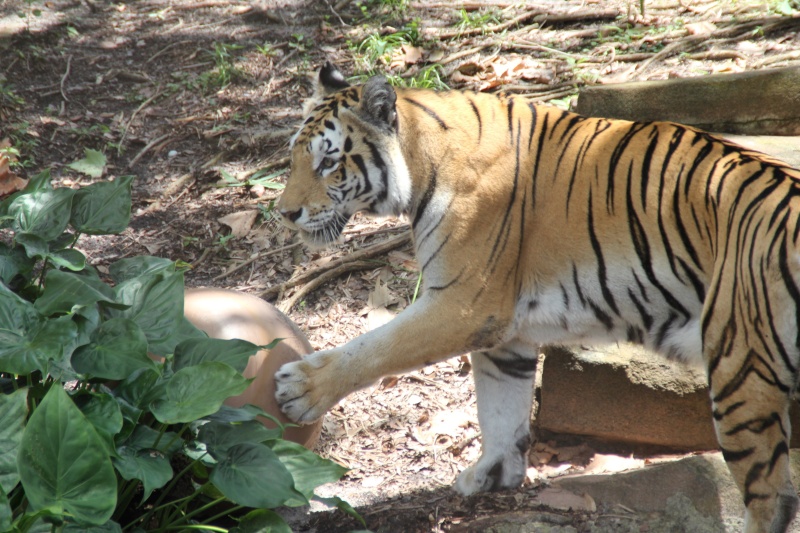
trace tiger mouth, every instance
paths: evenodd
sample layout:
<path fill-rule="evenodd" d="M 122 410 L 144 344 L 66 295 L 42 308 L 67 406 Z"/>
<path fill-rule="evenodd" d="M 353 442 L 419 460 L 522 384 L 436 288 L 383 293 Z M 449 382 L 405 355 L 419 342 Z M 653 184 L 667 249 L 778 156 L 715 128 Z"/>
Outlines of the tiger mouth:
<path fill-rule="evenodd" d="M 338 241 L 341 236 L 346 225 L 349 220 L 350 216 L 341 214 L 337 214 L 323 226 L 311 230 L 303 229 L 300 230 L 301 236 L 306 243 L 318 247 L 325 247 Z"/>

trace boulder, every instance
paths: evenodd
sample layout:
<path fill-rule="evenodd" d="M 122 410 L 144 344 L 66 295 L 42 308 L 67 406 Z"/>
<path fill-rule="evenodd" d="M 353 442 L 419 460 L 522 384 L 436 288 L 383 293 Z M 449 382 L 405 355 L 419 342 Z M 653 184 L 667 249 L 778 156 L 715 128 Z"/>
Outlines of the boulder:
<path fill-rule="evenodd" d="M 536 428 L 558 434 L 583 435 L 610 442 L 663 447 L 679 451 L 713 450 L 718 448 L 711 415 L 711 404 L 704 371 L 651 353 L 637 345 L 620 344 L 600 347 L 585 347 L 577 348 L 549 347 L 545 350 L 538 410 L 534 423 Z M 800 408 L 792 402 L 792 444 L 800 445 Z"/>
<path fill-rule="evenodd" d="M 624 83 L 586 87 L 581 91 L 577 105 L 577 112 L 588 116 L 616 118 L 638 121 L 672 121 L 693 126 L 710 131 L 752 135 L 800 135 L 800 66 L 775 69 L 752 71 L 734 74 L 720 74 L 689 78 Z"/>

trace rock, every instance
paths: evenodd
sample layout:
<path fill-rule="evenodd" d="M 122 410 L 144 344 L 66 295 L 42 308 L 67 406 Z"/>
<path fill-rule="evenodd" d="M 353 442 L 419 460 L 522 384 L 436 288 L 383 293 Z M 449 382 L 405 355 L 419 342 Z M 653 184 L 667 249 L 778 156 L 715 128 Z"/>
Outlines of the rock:
<path fill-rule="evenodd" d="M 538 412 L 534 423 L 537 429 L 562 434 L 584 435 L 608 441 L 643 445 L 653 445 L 685 451 L 711 450 L 718 448 L 712 421 L 709 395 L 703 371 L 653 354 L 637 346 L 621 344 L 603 347 L 567 349 L 560 347 L 548 347 L 545 351 Z M 792 402 L 792 417 L 793 445 L 800 443 L 800 413 L 797 404 Z"/>
<path fill-rule="evenodd" d="M 757 135 L 744 135 L 724 134 L 723 137 L 746 148 L 762 152 L 779 159 L 796 168 L 800 169 L 800 136 Z"/>
<path fill-rule="evenodd" d="M 247 404 L 256 405 L 285 424 L 291 422 L 280 411 L 274 398 L 275 391 L 274 374 L 283 363 L 299 360 L 303 355 L 314 352 L 312 347 L 300 329 L 287 317 L 270 304 L 255 296 L 230 290 L 208 288 L 204 289 L 190 289 L 185 292 L 184 314 L 189 321 L 213 338 L 229 339 L 238 338 L 260 345 L 266 345 L 278 338 L 284 339 L 270 351 L 262 350 L 252 357 L 243 373 L 245 378 L 255 378 L 243 394 L 225 400 L 227 405 L 237 407 Z M 300 444 L 308 448 L 313 448 L 319 438 L 322 426 L 322 419 L 312 424 L 286 428 L 284 438 Z M 275 427 L 274 423 L 268 420 L 261 420 L 268 427 Z"/>
<path fill-rule="evenodd" d="M 721 74 L 690 78 L 625 83 L 587 87 L 582 90 L 578 100 L 577 111 L 583 115 L 642 121 L 668 120 L 701 128 L 709 131 L 755 135 L 800 135 L 800 67 L 752 71 L 735 74 Z"/>

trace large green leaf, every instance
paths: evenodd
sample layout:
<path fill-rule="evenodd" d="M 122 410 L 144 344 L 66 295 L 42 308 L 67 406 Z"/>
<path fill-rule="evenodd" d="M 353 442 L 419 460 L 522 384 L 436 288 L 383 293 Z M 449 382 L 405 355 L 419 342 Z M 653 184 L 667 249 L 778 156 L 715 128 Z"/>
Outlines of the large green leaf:
<path fill-rule="evenodd" d="M 20 482 L 16 463 L 18 451 L 21 442 L 27 415 L 27 389 L 20 389 L 8 395 L 0 395 L 0 489 L 7 494 Z"/>
<path fill-rule="evenodd" d="M 111 182 L 100 182 L 92 184 L 77 191 L 73 200 L 70 223 L 79 232 L 89 234 L 115 234 L 124 231 L 130 222 L 131 202 L 131 188 L 132 176 L 122 176 Z"/>
<path fill-rule="evenodd" d="M 142 481 L 144 491 L 142 497 L 141 502 L 147 501 L 153 490 L 159 489 L 172 479 L 173 471 L 168 458 L 160 452 L 153 450 L 139 450 L 126 446 L 117 448 L 117 457 L 113 458 L 114 467 L 125 480 L 137 479 Z"/>
<path fill-rule="evenodd" d="M 295 489 L 300 492 L 309 500 L 314 494 L 316 487 L 326 483 L 338 481 L 348 470 L 340 465 L 321 457 L 302 446 L 293 442 L 282 440 L 274 440 L 268 444 L 293 476 Z M 306 502 L 300 502 L 300 506 Z"/>
<path fill-rule="evenodd" d="M 0 372 L 17 373 L 27 374 L 29 370 L 37 367 L 38 360 L 27 357 L 24 353 L 19 355 L 17 351 L 18 346 L 24 343 L 29 329 L 38 325 L 42 319 L 31 303 L 24 300 L 8 289 L 4 284 L 0 284 Z M 15 372 L 20 368 L 24 372 Z"/>
<path fill-rule="evenodd" d="M 34 261 L 30 260 L 22 247 L 11 247 L 4 243 L 0 242 L 0 282 L 7 284 L 11 282 L 17 275 L 27 273 L 32 269 Z"/>
<path fill-rule="evenodd" d="M 48 509 L 57 514 L 70 514 L 77 522 L 92 525 L 102 525 L 110 519 L 116 505 L 117 495 L 117 486 L 115 473 L 104 444 L 92 426 L 60 386 L 55 383 L 31 416 L 23 436 L 17 464 L 25 495 L 34 511 Z"/>
<path fill-rule="evenodd" d="M 28 258 L 43 258 L 47 256 L 49 252 L 49 247 L 48 243 L 45 239 L 34 233 L 26 233 L 22 232 L 16 234 L 14 238 L 15 243 L 24 249 Z"/>
<path fill-rule="evenodd" d="M 260 416 L 265 417 L 275 423 L 277 427 L 284 427 L 278 418 L 268 413 L 261 408 L 251 404 L 246 404 L 241 407 L 235 408 L 224 405 L 215 413 L 204 418 L 208 420 L 229 423 L 243 422 L 255 420 Z"/>
<path fill-rule="evenodd" d="M 32 233 L 47 241 L 51 241 L 60 236 L 68 224 L 72 201 L 75 190 L 67 188 L 44 189 L 28 194 L 21 195 L 14 200 L 9 207 L 8 214 L 16 218 L 11 226 L 17 233 Z"/>
<path fill-rule="evenodd" d="M 152 274 L 164 271 L 175 271 L 175 263 L 169 259 L 150 256 L 135 256 L 117 261 L 109 266 L 109 272 L 113 280 L 118 283 L 148 274 Z"/>
<path fill-rule="evenodd" d="M 30 303 L 18 297 L 0 284 L 0 371 L 15 374 L 27 374 L 36 370 L 45 371 L 48 360 L 62 361 L 72 351 L 78 335 L 77 327 L 67 316 L 61 319 L 44 321 L 39 314 Z"/>
<path fill-rule="evenodd" d="M 238 444 L 249 442 L 254 443 L 260 443 L 281 437 L 282 431 L 278 428 L 268 429 L 258 421 L 253 420 L 248 422 L 233 424 L 212 421 L 203 425 L 198 432 L 198 440 L 204 443 L 211 454 L 215 457 L 223 455 L 232 447 Z"/>
<path fill-rule="evenodd" d="M 87 175 L 94 178 L 100 178 L 106 165 L 106 157 L 103 153 L 92 149 L 84 148 L 85 156 L 83 159 L 76 161 L 67 165 L 67 167 Z"/>
<path fill-rule="evenodd" d="M 161 376 L 160 371 L 150 368 L 143 368 L 132 373 L 121 382 L 114 391 L 115 396 L 120 398 L 133 407 L 140 409 L 146 409 L 153 398 L 158 396 L 157 385 Z"/>
<path fill-rule="evenodd" d="M 68 269 L 74 271 L 79 271 L 84 269 L 86 265 L 86 258 L 81 251 L 73 249 L 54 250 L 47 255 L 47 259 L 55 266 Z"/>
<path fill-rule="evenodd" d="M 2 486 L 0 486 L 0 531 L 6 532 L 11 531 L 11 526 L 13 517 L 11 507 L 5 491 L 4 491 Z"/>
<path fill-rule="evenodd" d="M 263 444 L 243 443 L 229 449 L 210 474 L 210 480 L 223 494 L 237 504 L 257 508 L 273 508 L 292 500 L 303 499 L 303 495 L 294 489 L 292 476 L 274 452 Z"/>
<path fill-rule="evenodd" d="M 241 376 L 241 374 L 227 364 L 216 362 L 205 362 L 198 365 L 179 370 L 168 380 L 162 384 L 161 395 L 151 405 L 151 411 L 160 422 L 170 424 L 190 422 L 216 412 L 226 398 L 242 393 L 251 381 Z"/>
<path fill-rule="evenodd" d="M 9 208 L 14 201 L 19 197 L 33 192 L 39 190 L 48 189 L 52 189 L 50 174 L 50 170 L 47 169 L 30 178 L 25 188 L 21 191 L 16 192 L 7 197 L 0 202 L 0 229 L 11 226 L 3 220 L 8 216 Z"/>
<path fill-rule="evenodd" d="M 159 355 L 167 355 L 174 351 L 175 343 L 174 334 L 183 320 L 183 295 L 184 291 L 183 274 L 172 269 L 166 269 L 158 272 L 148 273 L 123 281 L 116 286 L 117 301 L 131 307 L 123 310 L 111 310 L 112 316 L 131 319 L 139 325 L 147 338 L 150 352 Z"/>
<path fill-rule="evenodd" d="M 72 311 L 75 306 L 90 306 L 97 302 L 103 302 L 115 305 L 115 295 L 112 288 L 100 282 L 95 280 L 89 276 L 56 270 L 49 270 L 45 278 L 44 290 L 33 306 L 42 314 L 46 316 L 58 313 L 67 313 Z"/>
<path fill-rule="evenodd" d="M 122 533 L 122 529 L 120 525 L 113 521 L 110 520 L 104 524 L 97 526 L 89 526 L 67 523 L 63 529 L 63 533 Z"/>
<path fill-rule="evenodd" d="M 140 368 L 156 368 L 156 364 L 148 355 L 148 343 L 144 333 L 137 323 L 132 320 L 124 318 L 112 318 L 101 324 L 91 335 L 91 343 L 80 347 L 72 355 L 72 367 L 80 373 L 102 378 L 116 380 L 124 379 Z"/>
<path fill-rule="evenodd" d="M 163 487 L 173 477 L 173 472 L 170 462 L 170 458 L 183 447 L 183 441 L 178 434 L 171 432 L 160 433 L 146 426 L 138 425 L 130 437 L 122 445 L 117 448 L 117 456 L 113 460 L 114 465 L 118 472 L 126 479 L 140 479 L 143 483 L 144 489 L 143 502 L 148 498 L 153 490 Z"/>
<path fill-rule="evenodd" d="M 229 533 L 292 533 L 291 529 L 286 523 L 280 515 L 268 509 L 257 509 L 250 512 L 241 519 L 239 521 L 237 526 L 229 530 Z"/>
<path fill-rule="evenodd" d="M 224 339 L 201 338 L 185 340 L 175 347 L 174 366 L 176 370 L 196 365 L 205 361 L 217 361 L 226 363 L 241 373 L 245 368 L 251 356 L 259 350 L 259 346 L 241 339 Z"/>
<path fill-rule="evenodd" d="M 109 453 L 114 453 L 114 437 L 121 431 L 123 424 L 123 419 L 120 407 L 114 397 L 106 393 L 84 393 L 73 396 L 73 399 L 89 422 L 92 424 L 98 434 L 106 445 Z"/>

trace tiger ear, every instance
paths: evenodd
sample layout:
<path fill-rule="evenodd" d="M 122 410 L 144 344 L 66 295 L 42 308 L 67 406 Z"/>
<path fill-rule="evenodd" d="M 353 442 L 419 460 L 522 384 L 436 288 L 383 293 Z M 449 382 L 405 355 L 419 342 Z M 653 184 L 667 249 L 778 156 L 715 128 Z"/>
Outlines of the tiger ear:
<path fill-rule="evenodd" d="M 326 96 L 336 91 L 350 87 L 350 85 L 345 79 L 342 73 L 328 60 L 323 67 L 319 70 L 317 89 L 323 92 Z"/>
<path fill-rule="evenodd" d="M 329 60 L 320 70 L 317 77 L 314 92 L 312 96 L 304 102 L 304 117 L 309 115 L 314 108 L 321 103 L 323 99 L 336 91 L 350 87 L 350 84 L 345 80 L 344 76 Z"/>
<path fill-rule="evenodd" d="M 376 76 L 369 79 L 362 89 L 361 102 L 360 107 L 363 115 L 371 122 L 382 127 L 387 127 L 392 130 L 396 129 L 397 124 L 396 101 L 396 94 L 394 89 L 383 76 Z"/>

